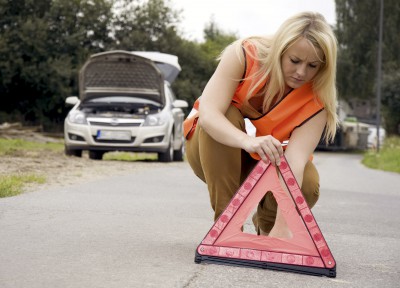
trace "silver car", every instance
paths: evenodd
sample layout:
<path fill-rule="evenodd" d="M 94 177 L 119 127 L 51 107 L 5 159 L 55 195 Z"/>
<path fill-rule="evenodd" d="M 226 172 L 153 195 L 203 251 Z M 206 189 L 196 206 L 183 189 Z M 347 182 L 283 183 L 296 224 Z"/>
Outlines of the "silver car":
<path fill-rule="evenodd" d="M 176 56 L 157 52 L 143 52 L 111 51 L 92 55 L 82 68 L 79 75 L 79 98 L 75 96 L 67 97 L 66 103 L 74 106 L 66 117 L 64 124 L 65 154 L 81 157 L 83 150 L 88 150 L 90 158 L 100 160 L 107 151 L 157 152 L 159 162 L 183 161 L 184 146 L 183 127 L 184 114 L 182 108 L 189 107 L 186 101 L 176 99 L 170 85 L 178 75 L 181 69 Z"/>

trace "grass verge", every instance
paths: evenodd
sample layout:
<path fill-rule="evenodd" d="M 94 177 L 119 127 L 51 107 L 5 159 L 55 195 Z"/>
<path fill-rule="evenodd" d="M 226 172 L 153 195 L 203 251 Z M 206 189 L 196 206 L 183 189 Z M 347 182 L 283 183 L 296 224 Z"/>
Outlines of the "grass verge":
<path fill-rule="evenodd" d="M 153 161 L 158 159 L 158 157 L 156 153 L 141 153 L 121 152 L 110 152 L 105 154 L 104 155 L 103 160 L 107 160 L 126 161 Z"/>
<path fill-rule="evenodd" d="M 57 142 L 53 143 L 51 142 L 45 143 L 33 142 L 20 139 L 4 139 L 0 138 L 0 156 L 9 156 L 18 155 L 22 151 L 33 151 L 46 150 L 58 152 L 63 150 L 64 146 L 62 142 Z"/>
<path fill-rule="evenodd" d="M 45 183 L 45 177 L 32 174 L 28 174 L 30 175 L 4 175 L 0 176 L 0 198 L 9 197 L 17 195 L 23 192 L 23 187 L 27 184 L 33 183 L 37 183 L 41 184 Z"/>
<path fill-rule="evenodd" d="M 63 142 L 54 142 L 43 143 L 23 140 L 21 139 L 6 139 L 0 138 L 0 156 L 8 156 L 25 157 L 28 155 L 36 157 L 40 157 L 41 153 L 35 153 L 41 151 L 61 152 L 64 148 Z M 14 196 L 22 193 L 25 186 L 34 183 L 42 184 L 46 182 L 46 178 L 43 176 L 39 176 L 35 174 L 29 174 L 19 173 L 17 174 L 12 174 L 0 175 L 0 198 Z"/>
<path fill-rule="evenodd" d="M 40 142 L 28 141 L 21 139 L 6 139 L 0 138 L 0 162 L 2 157 L 23 157 L 26 159 L 36 159 L 48 154 L 49 153 L 54 153 L 63 155 L 64 145 L 63 141 L 57 142 L 50 142 L 44 143 Z M 14 196 L 23 192 L 24 188 L 31 183 L 37 183 L 42 184 L 46 182 L 46 177 L 39 176 L 27 173 L 14 173 L 8 174 L 0 175 L 0 198 Z M 140 153 L 118 152 L 111 152 L 104 155 L 104 161 L 152 161 L 157 160 L 157 153 Z"/>
<path fill-rule="evenodd" d="M 375 169 L 400 173 L 400 137 L 392 136 L 386 138 L 383 145 L 382 149 L 378 152 L 371 150 L 365 153 L 362 162 L 364 165 L 370 168 Z"/>

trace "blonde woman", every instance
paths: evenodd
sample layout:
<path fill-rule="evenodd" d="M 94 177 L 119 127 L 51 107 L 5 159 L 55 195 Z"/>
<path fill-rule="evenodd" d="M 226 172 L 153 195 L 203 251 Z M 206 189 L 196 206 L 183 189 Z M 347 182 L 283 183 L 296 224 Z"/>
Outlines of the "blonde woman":
<path fill-rule="evenodd" d="M 186 146 L 187 158 L 195 174 L 207 184 L 212 208 L 215 212 L 214 219 L 217 219 L 258 160 L 271 161 L 272 165 L 280 165 L 280 156 L 285 155 L 310 207 L 314 206 L 319 196 L 319 176 L 310 158 L 322 136 L 327 142 L 333 140 L 337 125 L 336 107 L 337 103 L 335 82 L 337 45 L 335 36 L 323 16 L 318 13 L 306 12 L 294 16 L 285 21 L 272 37 L 252 37 L 236 41 L 223 51 L 217 68 L 184 124 L 187 141 Z M 259 204 L 253 221 L 259 234 L 275 237 L 288 238 L 291 234 L 271 192 L 267 194 Z M 246 134 L 244 117 L 250 119 L 258 131 L 255 137 Z M 283 148 L 283 143 L 289 144 Z"/>

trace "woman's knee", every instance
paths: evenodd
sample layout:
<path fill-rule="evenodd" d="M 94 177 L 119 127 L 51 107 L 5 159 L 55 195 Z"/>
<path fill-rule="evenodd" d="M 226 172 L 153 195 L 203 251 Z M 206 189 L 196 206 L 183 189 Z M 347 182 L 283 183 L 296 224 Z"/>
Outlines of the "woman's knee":
<path fill-rule="evenodd" d="M 309 207 L 311 208 L 315 205 L 319 198 L 320 192 L 319 175 L 317 170 L 314 165 L 310 160 L 306 165 L 304 170 L 303 181 L 301 189 Z"/>

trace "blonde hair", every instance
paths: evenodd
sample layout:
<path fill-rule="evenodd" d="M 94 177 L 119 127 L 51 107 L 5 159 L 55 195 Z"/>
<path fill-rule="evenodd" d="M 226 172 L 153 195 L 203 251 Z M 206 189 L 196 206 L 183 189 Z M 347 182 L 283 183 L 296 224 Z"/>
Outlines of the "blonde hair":
<path fill-rule="evenodd" d="M 259 63 L 259 71 L 252 76 L 255 80 L 251 85 L 247 97 L 249 97 L 254 94 L 256 88 L 262 83 L 268 80 L 268 84 L 259 92 L 265 94 L 263 105 L 264 112 L 269 110 L 273 100 L 279 101 L 284 96 L 285 84 L 281 63 L 281 57 L 292 44 L 302 37 L 311 42 L 315 49 L 320 49 L 324 55 L 320 69 L 312 81 L 313 90 L 324 106 L 327 113 L 327 122 L 324 133 L 324 138 L 327 143 L 334 140 L 336 130 L 338 123 L 337 110 L 336 69 L 337 47 L 337 41 L 332 29 L 321 14 L 312 12 L 302 12 L 286 20 L 272 37 L 252 37 L 236 41 L 238 52 L 242 53 L 243 41 L 248 42 L 254 46 L 256 55 L 248 49 L 245 51 Z"/>

